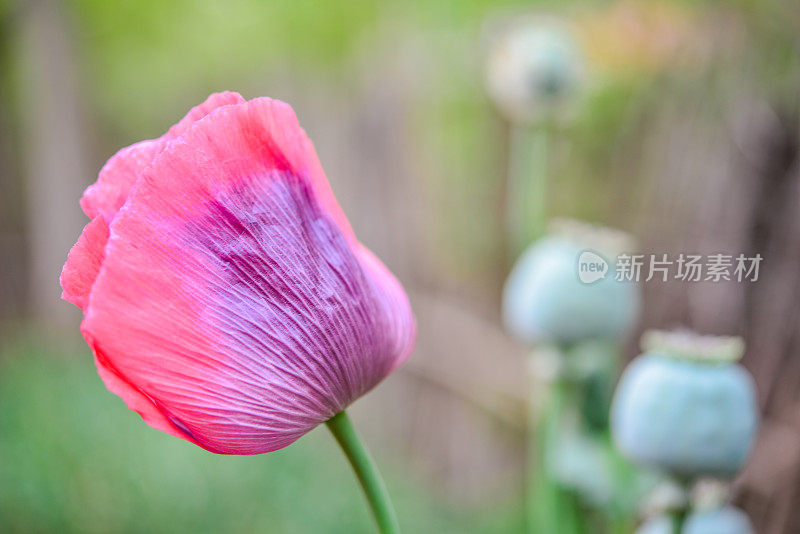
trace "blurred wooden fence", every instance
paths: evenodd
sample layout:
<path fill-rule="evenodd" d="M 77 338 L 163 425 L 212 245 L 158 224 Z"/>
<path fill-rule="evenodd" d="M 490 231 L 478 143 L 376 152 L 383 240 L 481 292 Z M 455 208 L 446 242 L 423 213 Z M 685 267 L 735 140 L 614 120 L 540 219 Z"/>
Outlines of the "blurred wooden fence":
<path fill-rule="evenodd" d="M 764 418 L 752 459 L 734 487 L 737 502 L 750 514 L 760 534 L 800 533 L 800 510 L 795 506 L 800 488 L 800 162 L 798 158 L 800 119 L 796 110 L 775 108 L 742 85 L 739 94 L 720 109 L 709 109 L 709 101 L 700 94 L 662 110 L 650 143 L 644 171 L 649 177 L 649 201 L 640 215 L 644 251 L 677 257 L 678 253 L 763 256 L 757 283 L 730 281 L 690 283 L 675 281 L 645 285 L 645 309 L 641 327 L 688 326 L 703 333 L 743 335 L 748 347 L 743 363 L 755 377 Z M 712 118 L 719 111 L 723 121 Z"/>

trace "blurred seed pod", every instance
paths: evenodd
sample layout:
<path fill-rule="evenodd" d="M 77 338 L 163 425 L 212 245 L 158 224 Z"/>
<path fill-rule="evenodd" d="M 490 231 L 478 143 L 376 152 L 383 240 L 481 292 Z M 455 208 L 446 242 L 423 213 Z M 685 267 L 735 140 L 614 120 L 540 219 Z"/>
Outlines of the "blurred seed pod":
<path fill-rule="evenodd" d="M 746 514 L 734 506 L 725 506 L 717 509 L 692 513 L 687 517 L 680 534 L 755 534 L 755 530 Z M 673 534 L 672 519 L 668 516 L 661 516 L 646 521 L 635 533 L 637 534 Z"/>
<path fill-rule="evenodd" d="M 687 509 L 689 505 L 689 496 L 686 489 L 672 480 L 664 478 L 658 483 L 644 501 L 640 507 L 645 517 L 656 517 L 670 512 Z"/>
<path fill-rule="evenodd" d="M 503 297 L 504 321 L 508 331 L 519 340 L 526 343 L 549 341 L 560 343 L 569 343 L 591 339 L 619 339 L 633 326 L 639 306 L 639 292 L 635 283 L 616 281 L 614 259 L 619 252 L 630 249 L 632 242 L 626 234 L 573 221 L 557 221 L 549 234 L 531 245 L 519 258 L 506 281 Z M 579 278 L 580 263 L 585 258 L 598 267 L 591 274 L 591 279 Z"/>
<path fill-rule="evenodd" d="M 684 479 L 704 476 L 724 478 L 732 477 L 742 466 L 752 446 L 758 422 L 755 385 L 749 373 L 736 362 L 743 353 L 743 344 L 739 338 L 700 336 L 686 332 L 644 335 L 645 352 L 631 363 L 621 377 L 612 403 L 611 418 L 612 433 L 620 450 L 634 461 L 664 470 Z"/>
<path fill-rule="evenodd" d="M 486 81 L 487 91 L 503 115 L 513 123 L 531 123 L 550 115 L 562 114 L 573 100 L 581 81 L 584 61 L 580 46 L 567 25 L 555 18 L 541 17 L 527 17 L 515 21 L 495 36 L 489 50 L 486 66 Z"/>

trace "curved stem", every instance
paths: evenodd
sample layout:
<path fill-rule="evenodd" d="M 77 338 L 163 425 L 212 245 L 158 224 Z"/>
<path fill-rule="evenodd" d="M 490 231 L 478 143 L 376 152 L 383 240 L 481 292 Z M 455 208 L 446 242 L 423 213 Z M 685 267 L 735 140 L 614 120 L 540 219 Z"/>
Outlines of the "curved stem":
<path fill-rule="evenodd" d="M 382 534 L 398 534 L 400 530 L 395 511 L 391 503 L 386 487 L 374 462 L 355 430 L 346 412 L 342 411 L 326 422 L 328 427 L 346 455 L 359 481 L 366 496 L 375 519 Z"/>

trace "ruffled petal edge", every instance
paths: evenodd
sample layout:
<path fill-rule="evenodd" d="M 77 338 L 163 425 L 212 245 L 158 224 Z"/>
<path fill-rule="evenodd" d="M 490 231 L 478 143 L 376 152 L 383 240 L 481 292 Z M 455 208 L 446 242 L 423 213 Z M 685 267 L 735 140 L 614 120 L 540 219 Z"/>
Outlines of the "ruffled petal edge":
<path fill-rule="evenodd" d="M 90 292 L 102 266 L 105 256 L 105 247 L 109 237 L 109 225 L 102 216 L 98 216 L 85 226 L 77 242 L 71 249 L 60 276 L 60 282 L 62 289 L 61 298 L 77 306 L 85 311 L 88 305 Z"/>
<path fill-rule="evenodd" d="M 99 173 L 97 181 L 86 189 L 80 201 L 80 205 L 87 216 L 93 219 L 102 214 L 109 223 L 124 204 L 131 190 L 143 171 L 161 151 L 163 151 L 169 142 L 180 137 L 195 123 L 220 107 L 245 103 L 245 99 L 237 93 L 226 91 L 212 94 L 201 104 L 193 108 L 178 122 L 159 138 L 136 143 L 120 150 L 108 160 Z"/>

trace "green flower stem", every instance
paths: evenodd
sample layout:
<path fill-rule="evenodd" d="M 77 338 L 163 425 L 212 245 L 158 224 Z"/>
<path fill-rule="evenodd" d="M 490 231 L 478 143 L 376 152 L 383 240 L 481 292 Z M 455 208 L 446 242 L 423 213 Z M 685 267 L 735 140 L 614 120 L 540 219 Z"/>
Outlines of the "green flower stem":
<path fill-rule="evenodd" d="M 383 534 L 398 534 L 400 530 L 396 514 L 390 500 L 386 487 L 374 462 L 355 430 L 346 412 L 342 411 L 326 422 L 328 427 L 346 455 L 359 481 L 366 496 L 380 531 Z"/>
<path fill-rule="evenodd" d="M 681 534 L 685 522 L 690 510 L 689 495 L 692 483 L 691 479 L 677 476 L 672 480 L 680 487 L 685 498 L 684 502 L 679 506 L 677 506 L 668 512 L 671 524 L 671 532 L 674 534 Z"/>
<path fill-rule="evenodd" d="M 543 234 L 545 225 L 545 200 L 547 176 L 547 123 L 514 125 L 511 130 L 507 194 L 508 231 L 511 256 L 513 258 L 526 247 L 529 243 Z"/>
<path fill-rule="evenodd" d="M 553 453 L 553 447 L 559 446 L 559 424 L 564 418 L 568 418 L 574 404 L 569 387 L 561 376 L 548 384 L 541 383 L 541 379 L 532 371 L 529 376 L 531 392 L 539 391 L 543 386 L 548 388 L 547 396 L 542 407 L 535 404 L 533 395 L 529 409 L 526 496 L 527 532 L 534 534 L 554 532 L 561 534 L 585 534 L 586 528 L 582 521 L 579 503 L 575 495 L 561 486 L 547 471 L 548 455 Z"/>
<path fill-rule="evenodd" d="M 682 509 L 673 511 L 670 514 L 672 530 L 673 534 L 681 534 L 688 510 L 684 508 Z"/>

